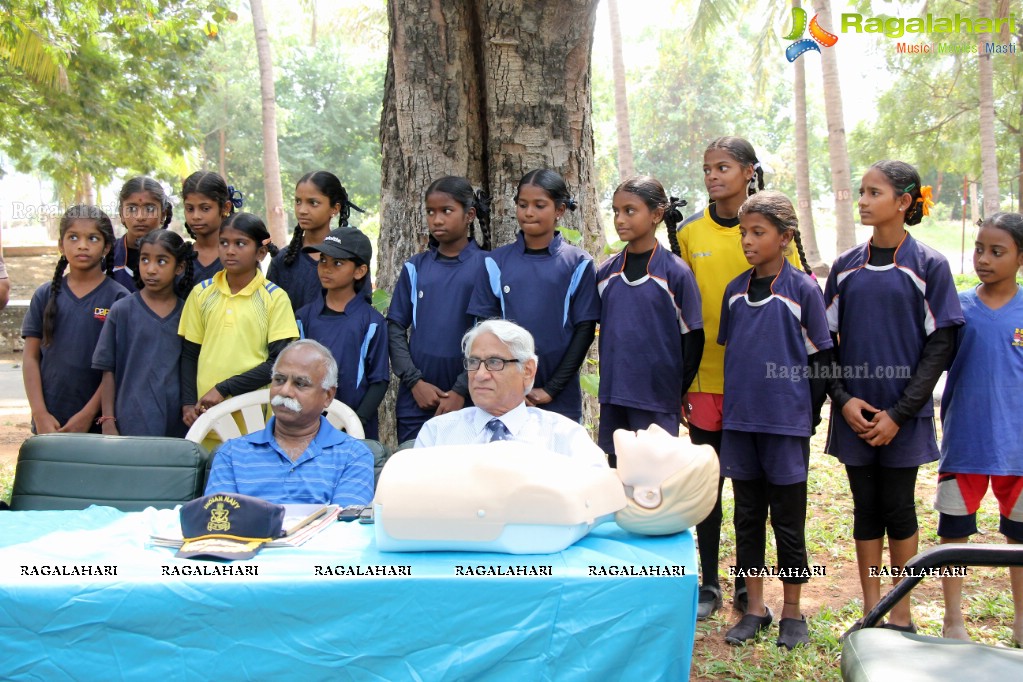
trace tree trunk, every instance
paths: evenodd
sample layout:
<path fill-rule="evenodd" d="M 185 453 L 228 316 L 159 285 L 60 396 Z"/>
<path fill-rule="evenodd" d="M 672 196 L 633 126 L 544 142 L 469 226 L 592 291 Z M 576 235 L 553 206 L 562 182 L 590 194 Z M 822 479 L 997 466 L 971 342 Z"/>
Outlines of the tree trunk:
<path fill-rule="evenodd" d="M 271 53 L 262 0 L 250 0 L 260 74 L 260 85 L 262 105 L 262 127 L 264 184 L 267 224 L 273 242 L 282 247 L 287 241 L 286 216 L 284 210 L 278 149 L 275 98 L 275 88 Z"/>
<path fill-rule="evenodd" d="M 992 54 L 984 54 L 984 42 L 990 42 L 994 37 L 990 34 L 981 34 L 977 37 L 980 42 L 979 69 L 979 118 L 981 173 L 984 219 L 1000 210 L 1000 193 L 998 179 L 997 152 L 994 127 L 994 112 L 993 73 Z M 991 0 L 978 0 L 978 14 L 982 17 L 991 17 Z"/>
<path fill-rule="evenodd" d="M 566 215 L 562 225 L 582 231 L 584 248 L 595 250 L 603 246 L 594 176 L 594 152 L 591 119 L 590 55 L 597 0 L 561 0 L 536 4 L 527 0 L 457 0 L 441 3 L 430 0 L 388 0 L 390 43 L 380 135 L 383 153 L 381 188 L 381 223 L 375 279 L 378 288 L 392 289 L 403 262 L 424 247 L 428 235 L 423 212 L 423 192 L 431 181 L 446 174 L 463 175 L 492 196 L 491 230 L 493 247 L 512 241 L 518 229 L 513 201 L 519 178 L 533 168 L 548 167 L 562 173 L 581 208 Z M 387 399 L 381 412 L 381 434 L 390 440 L 394 431 L 393 400 Z"/>
<path fill-rule="evenodd" d="M 844 118 L 836 50 L 838 45 L 822 49 L 821 53 L 826 115 L 828 127 L 829 160 L 831 168 L 832 186 L 835 197 L 836 240 L 837 254 L 842 253 L 855 245 L 855 231 L 849 162 L 844 124 Z M 831 30 L 836 30 L 830 8 L 830 0 L 813 0 L 813 6 L 822 26 Z"/>
<path fill-rule="evenodd" d="M 609 11 L 615 103 L 615 112 L 619 171 L 621 181 L 636 175 L 633 153 L 629 122 L 629 115 L 626 82 L 626 77 L 622 49 L 622 39 L 617 0 L 608 0 L 607 5 Z"/>
<path fill-rule="evenodd" d="M 812 208 L 812 198 L 810 189 L 805 67 L 803 59 L 798 59 L 794 62 L 795 72 L 794 79 L 796 168 L 797 213 L 799 224 L 800 235 L 808 263 L 813 269 L 822 268 L 821 274 L 826 275 L 827 266 L 823 262 L 816 239 Z M 793 0 L 793 8 L 800 8 L 800 0 Z"/>

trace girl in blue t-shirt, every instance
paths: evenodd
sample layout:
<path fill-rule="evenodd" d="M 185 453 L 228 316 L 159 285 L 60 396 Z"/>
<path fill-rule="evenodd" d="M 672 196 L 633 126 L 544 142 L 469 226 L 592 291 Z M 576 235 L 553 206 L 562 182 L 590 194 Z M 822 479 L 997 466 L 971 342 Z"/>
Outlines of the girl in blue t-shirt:
<path fill-rule="evenodd" d="M 807 623 L 800 610 L 801 587 L 809 578 L 805 541 L 809 440 L 824 401 L 825 387 L 818 368 L 829 363 L 832 343 L 828 330 L 823 298 L 802 253 L 796 214 L 788 197 L 770 189 L 747 198 L 738 211 L 742 251 L 751 268 L 727 284 L 722 302 L 718 343 L 725 346 L 722 441 L 720 454 L 721 474 L 732 479 L 735 503 L 736 566 L 747 573 L 748 611 L 724 637 L 733 646 L 753 639 L 772 624 L 773 614 L 764 602 L 765 538 L 768 513 L 774 532 L 784 597 L 777 644 L 789 649 L 809 643 Z M 787 259 L 787 251 L 793 247 L 799 252 L 805 271 L 795 268 Z"/>
<path fill-rule="evenodd" d="M 918 550 L 918 527 L 915 506 L 915 485 L 918 465 L 938 459 L 933 420 L 932 392 L 953 351 L 957 327 L 964 321 L 947 260 L 938 252 L 916 241 L 905 226 L 918 224 L 930 208 L 930 187 L 922 187 L 919 173 L 907 163 L 892 160 L 874 163 L 861 179 L 859 206 L 861 222 L 874 228 L 870 240 L 840 255 L 834 262 L 825 289 L 829 327 L 836 340 L 837 370 L 829 381 L 832 409 L 826 450 L 845 464 L 854 503 L 854 536 L 865 614 L 880 600 L 880 578 L 871 575 L 872 567 L 881 566 L 884 537 L 888 537 L 891 569 L 902 567 Z M 908 596 L 892 609 L 886 628 L 914 632 Z"/>
<path fill-rule="evenodd" d="M 51 282 L 40 286 L 33 295 L 21 332 L 25 340 L 23 378 L 32 414 L 33 433 L 100 431 L 94 421 L 100 409 L 100 386 L 102 372 L 92 369 L 91 362 L 94 349 L 110 308 L 116 301 L 129 295 L 127 290 L 111 278 L 112 250 L 115 240 L 112 224 L 108 216 L 96 206 L 77 205 L 68 209 L 61 218 L 59 228 L 59 259 Z"/>
<path fill-rule="evenodd" d="M 391 368 L 401 382 L 396 403 L 398 442 L 415 439 L 424 422 L 434 416 L 461 409 L 468 398 L 467 383 L 462 365 L 461 339 L 465 331 L 473 325 L 473 318 L 465 312 L 485 254 L 476 243 L 475 223 L 479 221 L 483 239 L 487 239 L 489 223 L 489 198 L 481 191 L 475 191 L 467 178 L 448 176 L 434 181 L 425 192 L 426 221 L 430 234 L 430 249 L 407 260 L 396 284 L 387 314 Z"/>
<path fill-rule="evenodd" d="M 102 415 L 99 419 L 104 435 L 123 435 L 184 437 L 186 430 L 180 414 L 180 364 L 182 344 L 178 329 L 185 298 L 191 289 L 194 257 L 191 244 L 171 230 L 156 230 L 145 236 L 139 244 L 140 258 L 136 275 L 139 291 L 111 306 L 93 356 L 92 367 L 103 372 L 101 388 Z"/>
<path fill-rule="evenodd" d="M 685 202 L 667 196 L 661 183 L 652 177 L 639 176 L 620 184 L 614 193 L 612 205 L 617 233 L 628 246 L 599 267 L 597 277 L 601 306 L 600 333 L 600 414 L 598 443 L 609 456 L 611 467 L 616 465 L 613 434 L 616 429 L 639 430 L 657 424 L 670 434 L 678 435 L 682 398 L 697 372 L 702 355 L 704 340 L 700 293 L 691 269 L 678 255 L 677 226 L 683 220 L 679 209 Z M 660 246 L 654 232 L 662 221 L 666 223 L 675 254 Z"/>
<path fill-rule="evenodd" d="M 185 229 L 194 241 L 193 247 L 195 263 L 192 281 L 197 282 L 204 281 L 223 269 L 219 256 L 219 236 L 221 224 L 236 210 L 243 206 L 243 198 L 241 193 L 227 183 L 219 174 L 209 171 L 197 171 L 186 178 L 183 183 L 181 193 L 185 215 Z"/>
<path fill-rule="evenodd" d="M 566 211 L 578 208 L 561 176 L 548 168 L 530 171 L 520 180 L 515 197 L 516 217 L 521 228 L 514 243 L 500 247 L 486 256 L 469 304 L 468 313 L 480 319 L 499 317 L 513 321 L 527 329 L 534 336 L 539 360 L 534 386 L 526 397 L 527 404 L 556 412 L 576 421 L 581 420 L 582 410 L 579 371 L 594 337 L 600 313 L 593 260 L 585 251 L 566 242 L 555 227 Z"/>
<path fill-rule="evenodd" d="M 168 227 L 172 217 L 172 207 L 169 199 L 160 183 L 150 177 L 136 176 L 126 182 L 119 193 L 118 210 L 120 219 L 126 230 L 125 234 L 115 242 L 113 250 L 113 278 L 130 292 L 136 290 L 135 275 L 138 266 L 139 254 L 139 243 L 143 237 L 154 230 Z"/>
<path fill-rule="evenodd" d="M 336 217 L 338 227 L 348 227 L 352 208 L 362 213 L 364 211 L 350 202 L 348 192 L 336 175 L 324 170 L 308 173 L 301 177 L 296 185 L 294 200 L 295 212 L 298 223 L 294 229 L 293 236 L 288 246 L 273 258 L 266 277 L 286 291 L 296 312 L 305 305 L 321 298 L 322 289 L 317 271 L 318 255 L 314 253 L 303 255 L 303 248 L 321 244 L 331 229 L 330 223 Z M 363 289 L 368 301 L 372 291 L 372 285 Z"/>
<path fill-rule="evenodd" d="M 1023 323 L 1023 292 L 1016 279 L 1023 262 L 1023 214 L 997 212 L 982 224 L 976 237 L 973 264 L 981 283 L 977 288 L 958 294 L 966 324 L 959 328 L 956 354 L 948 373 L 941 404 L 943 434 L 935 508 L 940 512 L 937 532 L 943 543 L 965 543 L 977 530 L 976 513 L 990 483 L 1000 508 L 1000 531 L 1011 545 L 1023 543 L 1023 505 L 1019 495 L 1023 484 L 1023 454 L 1019 435 L 1023 430 Z M 945 607 L 942 637 L 968 640 L 961 608 L 962 577 L 942 578 Z M 1023 568 L 1010 568 L 1014 606 L 1013 640 L 1017 647 L 1023 642 Z"/>

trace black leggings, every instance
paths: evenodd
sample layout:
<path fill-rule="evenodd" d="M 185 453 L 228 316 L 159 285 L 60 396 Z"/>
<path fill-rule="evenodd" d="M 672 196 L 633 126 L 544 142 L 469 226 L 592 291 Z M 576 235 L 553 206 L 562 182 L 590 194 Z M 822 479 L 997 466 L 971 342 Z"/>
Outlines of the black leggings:
<path fill-rule="evenodd" d="M 855 540 L 864 541 L 882 538 L 887 534 L 890 539 L 897 540 L 908 539 L 917 532 L 918 526 L 915 508 L 915 487 L 918 467 L 885 467 L 875 464 L 860 466 L 845 465 L 854 502 L 854 525 L 853 536 Z"/>
<path fill-rule="evenodd" d="M 808 566 L 805 544 L 805 529 L 807 490 L 807 481 L 784 485 L 774 485 L 765 478 L 750 480 L 732 479 L 735 502 L 734 522 L 736 541 L 736 562 L 738 567 L 747 570 L 765 568 L 766 523 L 769 511 L 777 549 L 778 566 L 785 571 L 786 576 L 781 578 L 782 582 L 795 584 L 807 582 Z"/>
<path fill-rule="evenodd" d="M 721 500 L 724 478 L 719 477 L 717 498 L 713 509 L 706 519 L 696 526 L 700 566 L 702 573 L 702 585 L 719 586 L 718 568 L 720 545 L 721 525 L 723 516 Z M 716 454 L 720 453 L 722 431 L 706 431 L 689 423 L 690 440 L 694 444 L 706 444 L 712 446 Z M 735 581 L 736 590 L 745 586 L 745 579 L 739 576 Z"/>

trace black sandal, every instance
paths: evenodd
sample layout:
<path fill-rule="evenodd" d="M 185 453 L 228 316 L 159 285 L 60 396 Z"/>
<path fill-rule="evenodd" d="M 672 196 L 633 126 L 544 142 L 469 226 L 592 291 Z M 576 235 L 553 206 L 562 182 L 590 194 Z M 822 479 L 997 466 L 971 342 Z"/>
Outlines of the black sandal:
<path fill-rule="evenodd" d="M 766 607 L 766 615 L 759 616 L 748 613 L 742 617 L 740 621 L 727 632 L 725 636 L 725 641 L 732 645 L 738 645 L 754 639 L 758 633 L 769 628 L 773 621 L 773 615 L 770 609 Z"/>
<path fill-rule="evenodd" d="M 808 625 L 804 615 L 800 619 L 786 618 L 782 618 L 779 622 L 779 636 L 776 641 L 776 645 L 791 650 L 798 646 L 807 645 L 811 642 L 808 635 Z"/>

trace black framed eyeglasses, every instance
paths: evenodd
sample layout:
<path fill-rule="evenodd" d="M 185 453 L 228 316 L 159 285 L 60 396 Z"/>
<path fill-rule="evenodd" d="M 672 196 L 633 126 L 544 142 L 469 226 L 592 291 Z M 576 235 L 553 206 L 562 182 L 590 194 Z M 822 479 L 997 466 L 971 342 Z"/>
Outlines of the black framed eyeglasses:
<path fill-rule="evenodd" d="M 469 371 L 477 371 L 482 364 L 488 371 L 502 371 L 508 363 L 517 363 L 521 361 L 517 359 L 506 359 L 498 357 L 491 357 L 483 359 L 474 357 L 463 358 L 463 367 Z"/>

